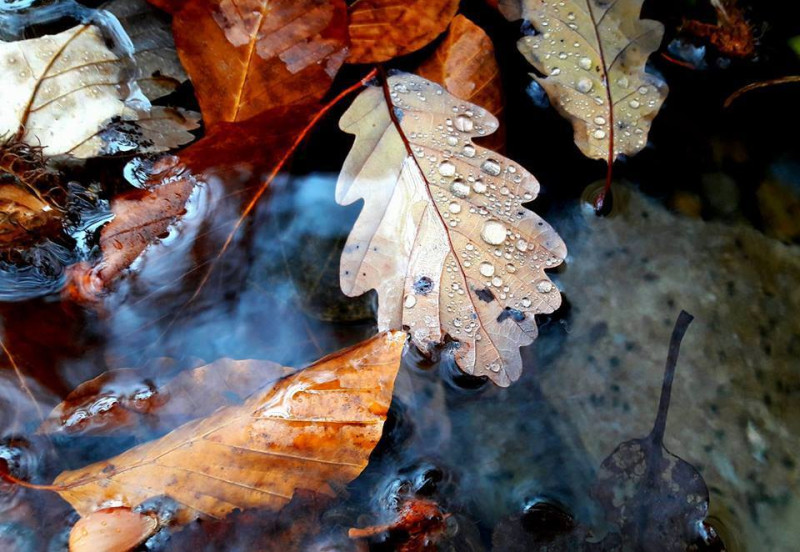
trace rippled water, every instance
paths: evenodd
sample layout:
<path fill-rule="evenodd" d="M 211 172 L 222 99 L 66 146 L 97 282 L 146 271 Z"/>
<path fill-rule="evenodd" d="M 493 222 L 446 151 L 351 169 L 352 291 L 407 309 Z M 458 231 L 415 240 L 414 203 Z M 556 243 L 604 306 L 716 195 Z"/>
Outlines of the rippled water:
<path fill-rule="evenodd" d="M 434 499 L 450 514 L 443 550 L 490 550 L 493 532 L 502 523 L 523 535 L 542 520 L 540 504 L 554 505 L 579 521 L 598 515 L 588 493 L 601 462 L 623 441 L 647 435 L 655 418 L 670 330 L 681 308 L 695 314 L 678 367 L 666 437 L 667 449 L 697 467 L 711 490 L 710 522 L 731 551 L 794 551 L 798 544 L 793 529 L 800 520 L 798 451 L 800 447 L 800 255 L 796 205 L 800 203 L 800 147 L 786 130 L 800 127 L 795 88 L 777 88 L 752 95 L 727 112 L 720 107 L 727 94 L 749 81 L 800 71 L 783 42 L 796 33 L 781 2 L 765 2 L 756 13 L 769 25 L 761 61 L 692 72 L 661 60 L 655 63 L 671 86 L 670 97 L 654 125 L 649 149 L 619 166 L 612 214 L 599 218 L 586 205 L 604 172 L 604 165 L 584 159 L 572 145 L 571 129 L 553 111 L 539 107 L 527 93 L 529 69 L 514 51 L 517 30 L 478 2 L 463 2 L 467 14 L 485 25 L 496 42 L 507 88 L 508 156 L 538 176 L 543 194 L 530 206 L 560 232 L 571 254 L 553 278 L 566 299 L 560 311 L 540 320 L 540 338 L 523 353 L 525 368 L 522 379 L 506 390 L 461 373 L 449 358 L 434 363 L 410 351 L 398 378 L 394 402 L 383 438 L 368 467 L 321 522 L 331 543 L 347 542 L 345 528 L 385 522 L 393 503 L 407 494 Z M 59 299 L 64 266 L 93 254 L 97 230 L 107 218 L 107 194 L 85 195 L 99 180 L 124 190 L 123 160 L 104 160 L 81 173 L 82 214 L 69 229 L 70 240 L 38 246 L 29 264 L 0 265 L 0 335 L 25 383 L 24 389 L 8 355 L 0 357 L 0 457 L 19 475 L 45 484 L 61 471 L 111 456 L 153 436 L 146 428 L 105 436 L 46 438 L 35 433 L 42 417 L 78 385 L 110 369 L 130 368 L 145 388 L 158 387 L 184 370 L 223 358 L 271 360 L 295 368 L 375 334 L 375 295 L 347 299 L 338 289 L 338 257 L 361 205 L 339 207 L 334 200 L 336 178 L 351 141 L 335 128 L 341 106 L 297 154 L 288 173 L 278 178 L 199 294 L 189 303 L 202 277 L 201 267 L 215 257 L 238 215 L 239 199 L 224 193 L 224 183 L 213 180 L 197 190 L 180 225 L 138 262 L 99 309 L 85 308 Z M 77 517 L 55 494 L 0 485 L 0 550 L 63 550 L 65 533 Z M 243 523 L 240 532 L 215 549 L 251 549 L 254 529 Z M 653 16 L 675 24 L 680 9 L 647 5 Z M 351 67 L 340 75 L 342 88 L 361 76 Z M 153 545 L 154 549 L 181 549 L 175 540 Z M 24 2 L 4 2 L 3 7 L 20 7 Z"/>

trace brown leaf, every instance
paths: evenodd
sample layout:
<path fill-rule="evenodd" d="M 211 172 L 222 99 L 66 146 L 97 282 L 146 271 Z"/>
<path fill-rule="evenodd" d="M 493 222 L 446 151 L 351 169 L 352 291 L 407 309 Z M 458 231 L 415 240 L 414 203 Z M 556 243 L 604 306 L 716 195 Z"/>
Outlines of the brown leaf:
<path fill-rule="evenodd" d="M 93 25 L 79 25 L 58 34 L 14 42 L 0 42 L 0 75 L 7 84 L 0 107 L 0 135 L 14 136 L 20 141 L 42 147 L 45 154 L 51 156 L 65 154 L 81 158 L 113 153 L 114 144 L 104 139 L 102 133 L 110 123 L 122 121 L 136 128 L 138 119 L 152 119 L 148 109 L 141 109 L 127 98 L 129 66 L 109 49 L 99 28 Z M 197 127 L 197 121 L 190 116 L 179 122 L 157 117 L 161 122 L 158 132 L 170 134 L 167 145 L 150 141 L 157 134 L 149 133 L 142 143 L 136 142 L 129 145 L 129 151 L 146 144 L 148 151 L 164 151 L 177 143 L 183 144 L 194 138 L 187 131 Z M 167 130 L 164 125 L 171 126 L 178 123 L 178 129 Z"/>
<path fill-rule="evenodd" d="M 14 184 L 0 184 L 0 247 L 18 247 L 39 239 L 40 235 L 50 229 L 60 229 L 59 213 L 47 202 L 35 194 Z"/>
<path fill-rule="evenodd" d="M 532 76 L 545 90 L 558 111 L 573 123 L 575 143 L 587 157 L 612 161 L 620 155 L 634 155 L 645 147 L 650 126 L 668 93 L 667 84 L 660 78 L 644 71 L 647 59 L 660 45 L 664 31 L 663 25 L 656 21 L 638 19 L 643 0 L 567 0 L 560 2 L 549 0 L 500 0 L 500 10 L 511 20 L 523 18 L 531 22 L 538 32 L 524 37 L 518 43 L 519 50 L 544 77 Z"/>
<path fill-rule="evenodd" d="M 269 361 L 221 359 L 207 365 L 184 371 L 159 388 L 132 369 L 112 370 L 80 385 L 72 392 L 51 412 L 38 429 L 37 433 L 79 435 L 107 435 L 120 430 L 144 426 L 156 431 L 169 430 L 193 419 L 208 416 L 221 407 L 241 403 L 249 396 L 289 374 L 294 370 Z"/>
<path fill-rule="evenodd" d="M 419 50 L 431 42 L 444 31 L 457 12 L 459 5 L 459 0 L 359 0 L 350 7 L 350 20 L 349 29 L 351 45 L 347 63 L 374 63 L 381 62 Z"/>
<path fill-rule="evenodd" d="M 519 347 L 531 343 L 538 333 L 533 315 L 555 311 L 561 303 L 560 293 L 543 272 L 562 263 L 567 249 L 555 231 L 536 215 L 521 206 L 535 198 L 540 187 L 534 177 L 521 166 L 472 142 L 472 138 L 491 134 L 499 124 L 486 110 L 453 97 L 438 85 L 414 75 L 399 74 L 389 78 L 385 89 L 374 87 L 361 92 L 339 123 L 343 130 L 357 137 L 342 170 L 336 190 L 336 201 L 344 206 L 363 198 L 365 205 L 344 247 L 340 270 L 341 287 L 346 295 L 357 296 L 376 288 L 379 299 L 378 324 L 381 329 L 408 328 L 414 344 L 427 353 L 444 342 L 446 334 L 456 341 L 455 358 L 460 368 L 470 375 L 487 376 L 503 387 L 520 377 L 522 366 Z"/>
<path fill-rule="evenodd" d="M 319 101 L 328 90 L 346 55 L 347 37 L 346 7 L 343 0 L 194 0 L 190 2 L 156 3 L 173 13 L 173 31 L 180 58 L 193 83 L 206 125 L 210 127 L 220 122 L 243 121 L 276 107 Z"/>
<path fill-rule="evenodd" d="M 93 265 L 82 263 L 71 267 L 65 294 L 80 302 L 91 302 L 152 245 L 157 243 L 185 213 L 187 202 L 194 191 L 212 174 L 225 179 L 229 188 L 245 188 L 261 177 L 264 171 L 275 165 L 290 149 L 294 140 L 308 123 L 316 110 L 316 106 L 298 106 L 271 110 L 242 123 L 219 123 L 202 139 L 174 157 L 165 158 L 157 162 L 150 175 L 146 189 L 135 189 L 117 196 L 112 202 L 113 220 L 102 228 L 99 241 L 102 257 Z M 241 179 L 242 172 L 249 172 L 250 177 Z M 236 173 L 236 178 L 225 178 L 228 173 Z"/>
<path fill-rule="evenodd" d="M 406 497 L 398 507 L 395 520 L 388 524 L 363 528 L 350 528 L 347 535 L 352 539 L 363 539 L 377 536 L 386 533 L 397 532 L 408 537 L 395 548 L 399 552 L 434 552 L 438 550 L 437 542 L 444 534 L 446 527 L 446 521 L 450 514 L 442 512 L 439 505 L 433 500 L 410 497 Z"/>
<path fill-rule="evenodd" d="M 417 71 L 420 76 L 443 85 L 447 91 L 461 99 L 483 107 L 501 121 L 499 129 L 480 143 L 496 151 L 501 151 L 505 143 L 505 130 L 502 125 L 502 114 L 504 106 L 503 92 L 499 68 L 491 39 L 481 28 L 462 15 L 457 15 L 453 20 L 445 38 L 431 57 L 422 64 Z"/>
<path fill-rule="evenodd" d="M 405 340 L 405 334 L 392 332 L 382 334 L 358 345 L 326 357 L 302 371 L 281 381 L 269 391 L 255 395 L 241 406 L 223 408 L 209 417 L 186 424 L 162 438 L 134 448 L 112 459 L 58 475 L 54 484 L 64 487 L 59 493 L 84 517 L 110 501 L 132 508 L 151 497 L 166 494 L 182 505 L 175 517 L 180 524 L 198 517 L 223 518 L 234 510 L 256 507 L 277 510 L 289 502 L 297 488 L 334 495 L 332 485 L 346 484 L 360 474 L 379 439 L 388 410 Z"/>
<path fill-rule="evenodd" d="M 79 520 L 72 528 L 69 538 L 69 552 L 128 552 L 154 534 L 158 527 L 158 521 L 155 516 L 137 513 L 128 508 L 121 508 L 117 507 L 99 510 Z"/>

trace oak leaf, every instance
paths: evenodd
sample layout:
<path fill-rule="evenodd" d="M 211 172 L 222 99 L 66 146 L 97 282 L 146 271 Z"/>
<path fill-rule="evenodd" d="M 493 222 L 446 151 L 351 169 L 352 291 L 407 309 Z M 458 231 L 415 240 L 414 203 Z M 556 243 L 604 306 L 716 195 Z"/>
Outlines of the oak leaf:
<path fill-rule="evenodd" d="M 459 98 L 483 107 L 501 121 L 501 125 L 497 131 L 483 140 L 481 144 L 497 151 L 502 149 L 505 143 L 505 131 L 502 125 L 502 113 L 504 108 L 503 90 L 494 47 L 490 38 L 481 28 L 462 15 L 457 15 L 452 22 L 446 36 L 431 57 L 418 68 L 417 74 L 427 79 L 443 85 L 447 91 Z"/>
<path fill-rule="evenodd" d="M 293 104 L 319 101 L 328 90 L 347 53 L 347 15 L 344 0 L 196 0 L 189 2 L 160 2 L 156 4 L 173 14 L 173 31 L 180 58 L 192 81 L 206 126 L 212 126 L 219 122 L 243 121 L 270 109 Z"/>
<path fill-rule="evenodd" d="M 349 30 L 351 45 L 347 63 L 374 63 L 381 62 L 419 50 L 428 44 L 445 31 L 458 10 L 459 0 L 358 0 L 350 8 L 350 19 Z"/>
<path fill-rule="evenodd" d="M 263 391 L 268 385 L 294 371 L 271 361 L 229 359 L 225 358 L 181 373 L 160 387 L 142 377 L 136 370 L 123 369 L 106 372 L 78 386 L 51 412 L 39 427 L 37 433 L 77 435 L 108 435 L 121 430 L 144 427 L 156 431 L 170 430 L 190 420 L 209 415 L 219 408 L 242 402 L 257 390 Z"/>
<path fill-rule="evenodd" d="M 532 75 L 545 90 L 558 111 L 573 123 L 575 143 L 587 157 L 613 162 L 619 155 L 634 155 L 645 147 L 650 127 L 667 95 L 668 87 L 661 78 L 645 71 L 646 60 L 660 45 L 664 31 L 663 25 L 656 21 L 639 19 L 643 0 L 500 0 L 500 10 L 510 20 L 525 18 L 537 31 L 524 37 L 518 43 L 519 50 L 543 77 Z"/>
<path fill-rule="evenodd" d="M 390 403 L 405 339 L 401 332 L 389 332 L 324 358 L 304 370 L 282 380 L 267 392 L 256 394 L 242 405 L 223 408 L 210 416 L 184 425 L 160 439 L 133 448 L 114 458 L 60 474 L 54 482 L 63 488 L 59 492 L 83 517 L 109 503 L 133 508 L 150 498 L 165 494 L 181 506 L 175 518 L 180 524 L 199 517 L 222 518 L 236 509 L 259 508 L 277 510 L 288 503 L 298 488 L 334 496 L 333 486 L 345 484 L 357 477 L 366 466 L 370 454 L 380 438 Z"/>
<path fill-rule="evenodd" d="M 93 25 L 79 25 L 58 34 L 14 42 L 0 42 L 0 73 L 5 83 L 0 104 L 0 135 L 14 136 L 20 141 L 43 148 L 44 153 L 49 156 L 65 154 L 80 158 L 112 153 L 119 146 L 103 133 L 111 123 L 127 125 L 133 129 L 128 135 L 137 139 L 125 146 L 125 150 L 163 151 L 175 145 L 189 142 L 194 138 L 188 131 L 197 127 L 197 118 L 189 112 L 182 112 L 180 118 L 163 116 L 164 108 L 138 109 L 126 100 L 129 81 L 129 66 L 107 47 L 100 29 Z M 140 119 L 149 121 L 143 128 L 137 123 Z M 164 144 L 162 136 L 169 136 Z"/>
<path fill-rule="evenodd" d="M 534 177 L 520 165 L 472 142 L 473 137 L 489 135 L 498 127 L 497 119 L 480 107 L 459 100 L 434 83 L 408 73 L 389 77 L 383 89 L 374 86 L 361 93 L 340 120 L 341 129 L 357 137 L 341 171 L 335 200 L 344 206 L 363 198 L 365 205 L 348 239 L 341 257 L 340 282 L 345 295 L 356 296 L 376 288 L 379 297 L 378 328 L 408 328 L 414 344 L 427 353 L 444 342 L 447 335 L 457 341 L 454 356 L 460 368 L 470 375 L 487 376 L 503 387 L 520 377 L 522 366 L 519 347 L 531 343 L 538 333 L 533 315 L 555 311 L 561 303 L 560 293 L 543 271 L 561 264 L 567 249 L 555 231 L 539 217 L 521 206 L 535 198 L 540 188 Z"/>

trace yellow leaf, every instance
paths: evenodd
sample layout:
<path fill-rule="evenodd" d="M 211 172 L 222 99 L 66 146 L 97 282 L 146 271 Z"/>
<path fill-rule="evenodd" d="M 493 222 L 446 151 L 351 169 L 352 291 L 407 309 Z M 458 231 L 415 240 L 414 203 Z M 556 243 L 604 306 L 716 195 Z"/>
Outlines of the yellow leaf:
<path fill-rule="evenodd" d="M 575 143 L 587 157 L 612 161 L 620 155 L 634 155 L 645 147 L 651 124 L 667 95 L 668 87 L 660 77 L 644 72 L 647 59 L 660 45 L 664 31 L 663 25 L 656 21 L 639 19 L 643 0 L 506 0 L 500 2 L 500 9 L 509 20 L 524 18 L 532 23 L 538 33 L 523 37 L 517 44 L 525 58 L 545 77 L 533 76 L 546 91 L 556 109 L 573 123 Z"/>
<path fill-rule="evenodd" d="M 386 90 L 376 87 L 361 92 L 339 123 L 343 130 L 357 137 L 343 167 L 336 189 L 336 201 L 344 206 L 363 198 L 365 205 L 346 243 L 341 259 L 340 278 L 344 294 L 355 296 L 376 288 L 379 299 L 378 322 L 380 329 L 408 328 L 414 343 L 425 352 L 443 343 L 446 334 L 458 342 L 454 357 L 462 371 L 477 376 L 487 376 L 503 387 L 520 377 L 522 366 L 519 347 L 531 343 L 538 333 L 533 315 L 552 312 L 561 304 L 560 293 L 543 271 L 561 264 L 567 248 L 553 229 L 539 217 L 521 206 L 537 197 L 539 184 L 527 170 L 499 154 L 474 144 L 472 138 L 494 133 L 499 121 L 484 109 L 454 97 L 438 85 L 415 75 L 400 74 L 389 77 Z"/>
<path fill-rule="evenodd" d="M 184 425 L 160 439 L 135 447 L 116 457 L 75 471 L 62 472 L 54 483 L 65 488 L 59 493 L 83 516 L 108 505 L 134 507 L 151 497 L 167 495 L 182 505 L 176 518 L 181 524 L 201 516 L 221 519 L 237 508 L 263 508 L 276 510 L 288 503 L 297 488 L 333 495 L 332 485 L 343 485 L 357 477 L 366 466 L 370 454 L 380 438 L 388 410 L 405 340 L 404 333 L 390 332 L 329 356 L 278 383 L 268 391 L 257 394 L 240 406 L 225 407 L 210 416 Z"/>

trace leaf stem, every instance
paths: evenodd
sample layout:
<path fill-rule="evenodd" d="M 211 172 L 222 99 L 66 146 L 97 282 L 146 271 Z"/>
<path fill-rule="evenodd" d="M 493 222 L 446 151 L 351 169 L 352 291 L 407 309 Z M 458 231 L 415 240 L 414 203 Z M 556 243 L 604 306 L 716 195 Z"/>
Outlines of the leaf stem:
<path fill-rule="evenodd" d="M 665 432 L 668 411 L 670 406 L 671 392 L 682 340 L 690 324 L 694 318 L 692 315 L 682 310 L 676 322 L 671 336 L 660 400 L 658 408 L 657 415 L 650 437 L 656 444 L 663 445 L 663 440 Z"/>
<path fill-rule="evenodd" d="M 373 69 L 357 83 L 349 87 L 340 93 L 322 107 L 302 130 L 296 138 L 290 147 L 274 167 L 245 207 L 216 257 L 213 260 L 194 293 L 184 306 L 185 307 L 195 300 L 208 281 L 218 260 L 226 253 L 239 229 L 250 214 L 275 178 L 308 135 L 323 117 L 344 98 L 363 87 L 377 75 L 378 69 Z"/>

